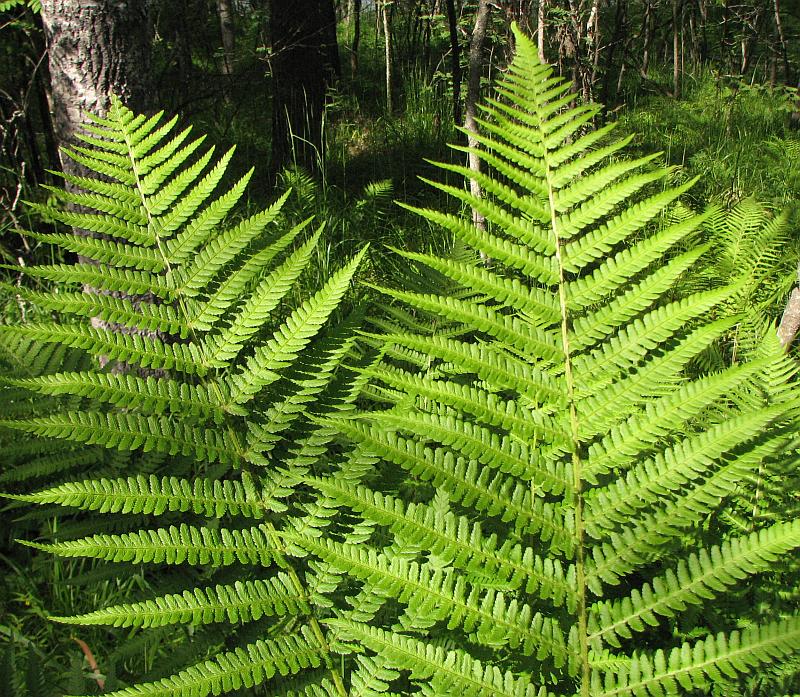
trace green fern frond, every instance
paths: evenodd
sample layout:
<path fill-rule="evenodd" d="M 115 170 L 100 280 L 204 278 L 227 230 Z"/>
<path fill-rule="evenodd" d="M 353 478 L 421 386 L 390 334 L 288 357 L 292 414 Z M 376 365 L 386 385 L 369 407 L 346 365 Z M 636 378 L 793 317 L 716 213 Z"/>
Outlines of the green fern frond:
<path fill-rule="evenodd" d="M 211 518 L 220 518 L 226 515 L 239 515 L 257 519 L 264 518 L 263 506 L 251 479 L 244 475 L 241 482 L 234 480 L 221 481 L 198 478 L 191 481 L 174 477 L 158 477 L 152 474 L 148 476 L 141 475 L 113 480 L 95 479 L 67 483 L 31 494 L 13 495 L 14 499 L 42 504 L 52 503 L 105 513 L 124 513 L 161 515 L 166 511 L 188 511 Z"/>
<path fill-rule="evenodd" d="M 82 539 L 49 544 L 22 542 L 27 546 L 65 557 L 87 557 L 116 562 L 180 564 L 226 566 L 236 563 L 269 566 L 273 558 L 273 547 L 267 528 L 260 526 L 242 530 L 182 525 L 115 535 L 96 534 Z"/>
<path fill-rule="evenodd" d="M 372 381 L 356 414 L 324 420 L 371 459 L 367 473 L 345 484 L 343 472 L 308 480 L 338 510 L 325 531 L 291 541 L 352 579 L 360 590 L 330 623 L 357 652 L 364 644 L 381 664 L 425 681 L 431 694 L 461 692 L 459 680 L 444 664 L 443 644 L 465 651 L 466 661 L 492 656 L 528 689 L 545 684 L 559 695 L 629 694 L 638 696 L 684 693 L 792 653 L 794 638 L 760 654 L 759 642 L 778 645 L 776 625 L 744 635 L 736 628 L 754 620 L 753 612 L 693 614 L 698 633 L 710 626 L 730 628 L 708 643 L 707 660 L 697 661 L 700 649 L 677 648 L 651 627 L 680 620 L 690 605 L 701 610 L 796 548 L 796 525 L 790 520 L 739 538 L 724 533 L 713 514 L 730 509 L 732 496 L 779 456 L 792 457 L 797 411 L 792 369 L 770 339 L 755 345 L 747 357 L 710 373 L 695 372 L 698 358 L 743 318 L 733 307 L 749 282 L 735 273 L 694 289 L 683 285 L 718 249 L 704 237 L 704 226 L 718 220 L 719 208 L 696 213 L 679 208 L 678 200 L 696 181 L 670 186 L 673 169 L 654 166 L 654 156 L 628 160 L 620 155 L 628 141 L 611 141 L 613 126 L 590 130 L 597 107 L 574 105 L 569 86 L 537 61 L 534 44 L 517 31 L 517 56 L 479 122 L 478 147 L 468 150 L 483 160 L 482 175 L 456 164 L 441 169 L 481 184 L 482 198 L 449 182 L 434 187 L 485 218 L 485 228 L 452 214 L 406 206 L 492 262 L 486 265 L 399 251 L 405 259 L 446 277 L 446 290 L 377 289 L 390 298 L 398 316 L 373 323 L 384 331 L 364 335 L 382 359 L 364 372 Z M 535 655 L 513 627 L 522 607 L 526 620 L 540 616 L 554 631 L 539 639 Z M 726 659 L 725 641 L 752 643 L 757 659 Z M 471 598 L 503 612 L 480 624 Z M 402 313 L 448 327 L 448 336 L 404 320 Z M 475 694 L 504 694 L 496 685 Z M 642 643 L 666 648 L 643 654 Z M 382 680 L 391 690 L 402 678 Z M 351 531 L 357 543 L 336 537 Z"/>
<path fill-rule="evenodd" d="M 14 372 L 2 381 L 21 409 L 7 411 L 2 426 L 32 435 L 48 445 L 38 452 L 15 448 L 14 466 L 2 473 L 17 501 L 45 505 L 50 516 L 60 506 L 76 508 L 85 516 L 59 526 L 60 534 L 53 542 L 25 543 L 52 554 L 133 563 L 198 565 L 210 570 L 247 565 L 271 570 L 264 579 L 234 581 L 180 590 L 157 590 L 152 600 L 113 606 L 63 622 L 142 627 L 213 622 L 243 623 L 274 615 L 280 624 L 311 627 L 296 635 L 275 636 L 226 653 L 209 647 L 209 659 L 156 682 L 126 688 L 114 694 L 213 695 L 319 667 L 318 685 L 332 685 L 343 696 L 343 683 L 309 599 L 320 583 L 289 555 L 280 531 L 321 527 L 326 506 L 310 501 L 302 476 L 321 459 L 334 432 L 308 417 L 348 413 L 364 379 L 342 365 L 348 359 L 360 364 L 354 333 L 358 315 L 338 332 L 324 329 L 350 287 L 364 250 L 317 288 L 302 280 L 325 227 L 305 236 L 311 218 L 289 228 L 282 210 L 288 192 L 267 208 L 231 224 L 225 220 L 243 198 L 252 170 L 225 188 L 233 149 L 218 158 L 187 130 L 175 132 L 176 119 L 137 116 L 113 97 L 106 117 L 89 116 L 80 144 L 63 151 L 91 172 L 83 177 L 64 175 L 71 188 L 43 213 L 76 232 L 30 233 L 31 238 L 80 255 L 79 263 L 14 269 L 67 288 L 66 292 L 18 289 L 20 296 L 58 318 L 2 327 L 0 354 Z M 135 529 L 142 520 L 121 515 L 160 516 L 158 529 Z M 273 450 L 276 463 L 260 471 L 229 472 L 252 463 L 264 463 Z M 31 494 L 26 479 L 51 476 L 42 490 Z M 61 484 L 67 471 L 82 466 L 81 480 Z M 90 515 L 110 514 L 102 527 Z M 247 519 L 256 519 L 261 525 L 245 527 Z"/>
<path fill-rule="evenodd" d="M 147 601 L 110 607 L 83 615 L 67 617 L 49 617 L 55 621 L 67 624 L 90 625 L 109 625 L 119 627 L 157 627 L 176 623 L 191 624 L 205 624 L 224 621 L 233 623 L 255 621 L 264 616 L 279 615 L 300 615 L 309 613 L 309 609 L 303 596 L 298 594 L 290 578 L 283 573 L 269 579 L 238 582 L 232 585 L 219 585 L 157 597 Z"/>
<path fill-rule="evenodd" d="M 284 676 L 294 674 L 303 669 L 320 666 L 322 649 L 312 632 L 303 626 L 300 631 L 273 639 L 260 640 L 234 650 L 217 654 L 214 658 L 190 667 L 169 678 L 164 678 L 152 683 L 142 684 L 106 693 L 110 697 L 159 697 L 165 694 L 176 697 L 204 697 L 252 687 L 278 675 Z"/>

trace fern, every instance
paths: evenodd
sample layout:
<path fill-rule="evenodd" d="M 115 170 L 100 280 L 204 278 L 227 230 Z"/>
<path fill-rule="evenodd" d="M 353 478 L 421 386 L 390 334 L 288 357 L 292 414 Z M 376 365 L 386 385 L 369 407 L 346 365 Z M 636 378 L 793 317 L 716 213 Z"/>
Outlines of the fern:
<path fill-rule="evenodd" d="M 484 200 L 452 185 L 433 185 L 486 217 L 485 232 L 458 217 L 427 209 L 412 209 L 492 261 L 491 265 L 400 251 L 401 256 L 460 285 L 456 293 L 380 288 L 408 317 L 432 317 L 461 330 L 442 336 L 413 321 L 377 322 L 390 331 L 368 335 L 385 357 L 365 371 L 382 406 L 326 421 L 356 446 L 335 475 L 310 479 L 311 485 L 342 509 L 338 524 L 355 535 L 365 526 L 376 530 L 365 542 L 295 535 L 290 540 L 357 584 L 358 594 L 333 599 L 331 626 L 351 652 L 367 650 L 373 664 L 358 658 L 353 679 L 387 690 L 474 694 L 633 695 L 695 694 L 734 677 L 787 662 L 800 650 L 799 617 L 790 609 L 761 624 L 744 601 L 716 617 L 711 603 L 736 594 L 753 576 L 768 573 L 800 545 L 796 520 L 758 521 L 745 533 L 717 525 L 763 468 L 794 460 L 797 401 L 792 382 L 796 367 L 783 355 L 773 331 L 763 333 L 751 352 L 712 373 L 692 373 L 700 355 L 739 321 L 743 298 L 755 298 L 764 266 L 777 256 L 782 224 L 777 218 L 767 236 L 754 234 L 759 225 L 737 223 L 745 209 L 692 213 L 675 203 L 692 183 L 670 188 L 671 170 L 654 166 L 652 157 L 629 161 L 620 156 L 628 140 L 610 140 L 613 126 L 588 131 L 595 106 L 571 107 L 570 87 L 537 62 L 534 45 L 517 32 L 518 55 L 481 120 Z M 719 244 L 702 244 L 705 229 L 736 230 L 748 239 L 747 262 L 723 260 Z M 684 279 L 713 268 L 715 261 L 730 268 L 726 276 L 688 286 Z M 693 638 L 669 629 L 696 617 Z M 442 166 L 468 179 L 474 175 L 463 166 Z M 374 663 L 388 673 L 376 680 Z"/>
<path fill-rule="evenodd" d="M 199 567 L 196 573 L 184 573 L 191 589 L 163 592 L 148 600 L 58 620 L 72 624 L 113 624 L 140 628 L 182 624 L 258 622 L 275 615 L 298 618 L 271 628 L 271 638 L 214 654 L 170 678 L 122 690 L 124 694 L 215 694 L 321 665 L 324 679 L 342 685 L 322 629 L 308 600 L 314 577 L 288 558 L 277 527 L 287 525 L 287 501 L 301 494 L 303 474 L 316 462 L 332 434 L 308 419 L 308 413 L 345 412 L 357 393 L 352 386 L 361 379 L 342 365 L 346 357 L 358 365 L 353 329 L 357 314 L 338 329 L 324 330 L 355 275 L 363 251 L 310 293 L 300 288 L 324 226 L 306 236 L 311 219 L 289 228 L 281 210 L 288 193 L 268 208 L 230 224 L 225 221 L 245 193 L 250 172 L 218 195 L 233 150 L 215 160 L 212 148 L 201 154 L 203 138 L 190 139 L 188 128 L 175 134 L 176 119 L 135 115 L 114 98 L 107 117 L 90 116 L 80 141 L 64 152 L 91 172 L 85 177 L 66 176 L 67 190 L 54 190 L 62 205 L 32 207 L 80 233 L 29 234 L 32 238 L 81 255 L 79 263 L 28 267 L 29 277 L 58 285 L 64 292 L 18 289 L 24 299 L 58 318 L 0 328 L 2 351 L 13 368 L 2 378 L 7 395 L 18 395 L 19 415 L 6 410 L 2 427 L 35 435 L 36 441 L 8 441 L 5 455 L 17 464 L 3 473 L 3 484 L 15 486 L 18 501 L 110 514 L 135 515 L 117 529 L 64 521 L 57 538 L 25 544 L 65 557 Z M 233 565 L 250 567 L 254 577 L 208 584 L 208 577 Z M 47 476 L 54 485 L 30 495 L 24 480 Z M 63 482 L 68 470 L 86 466 L 81 480 Z M 292 520 L 306 517 L 305 508 L 293 503 Z M 104 452 L 124 454 L 113 468 Z M 81 528 L 95 532 L 79 538 Z"/>
<path fill-rule="evenodd" d="M 119 106 L 90 125 L 89 147 L 70 151 L 107 179 L 86 179 L 77 206 L 95 205 L 95 219 L 60 217 L 122 239 L 46 237 L 117 265 L 105 288 L 120 293 L 150 286 L 157 310 L 70 295 L 32 298 L 84 319 L 5 329 L 10 356 L 35 341 L 66 342 L 75 349 L 157 370 L 154 374 L 81 368 L 8 377 L 8 388 L 79 401 L 69 408 L 5 422 L 8 427 L 120 449 L 156 451 L 189 474 L 146 471 L 87 478 L 12 495 L 20 501 L 158 518 L 140 529 L 25 543 L 61 556 L 200 567 L 192 588 L 169 589 L 154 597 L 56 618 L 61 623 L 155 628 L 178 624 L 242 623 L 236 648 L 220 646 L 174 674 L 110 692 L 120 697 L 216 695 L 261 684 L 274 695 L 458 694 L 527 697 L 695 694 L 771 669 L 788 685 L 800 646 L 800 620 L 794 608 L 784 559 L 800 546 L 800 529 L 790 506 L 774 507 L 772 520 L 755 515 L 745 531 L 728 526 L 761 473 L 788 470 L 796 462 L 798 402 L 793 383 L 796 368 L 769 331 L 744 355 L 712 372 L 697 372 L 698 358 L 741 320 L 735 300 L 752 286 L 746 273 L 691 289 L 684 282 L 715 250 L 701 234 L 721 213 L 680 211 L 678 199 L 692 185 L 670 186 L 671 171 L 648 157 L 627 161 L 611 126 L 590 130 L 597 106 L 574 106 L 570 87 L 537 61 L 535 46 L 517 31 L 517 56 L 485 112 L 477 153 L 485 163 L 482 199 L 449 184 L 436 187 L 486 217 L 486 231 L 453 214 L 412 209 L 457 237 L 458 255 L 400 253 L 418 278 L 399 289 L 379 288 L 389 300 L 362 339 L 378 353 L 359 353 L 354 338 L 358 315 L 327 331 L 323 329 L 354 275 L 358 256 L 292 310 L 280 306 L 308 259 L 315 237 L 290 251 L 303 226 L 263 239 L 263 227 L 279 217 L 279 204 L 232 227 L 217 229 L 236 195 L 203 206 L 222 174 L 183 134 L 159 147 L 169 132 Z M 36 278 L 104 285 L 89 264 L 34 268 Z M 741 592 L 755 575 L 772 578 L 761 614 Z M 90 326 L 92 316 L 139 329 L 123 335 Z M 467 169 L 447 164 L 446 171 L 469 178 Z"/>

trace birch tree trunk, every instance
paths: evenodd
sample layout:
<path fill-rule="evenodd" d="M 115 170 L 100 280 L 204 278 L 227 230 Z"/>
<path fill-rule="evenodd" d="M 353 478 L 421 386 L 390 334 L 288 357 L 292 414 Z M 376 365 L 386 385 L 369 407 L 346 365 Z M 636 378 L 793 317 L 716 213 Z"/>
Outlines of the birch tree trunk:
<path fill-rule="evenodd" d="M 147 3 L 122 0 L 42 0 L 41 18 L 47 41 L 54 131 L 60 146 L 70 143 L 84 121 L 86 111 L 104 115 L 110 104 L 110 95 L 115 94 L 134 111 L 145 112 L 154 96 L 149 81 L 151 36 Z M 92 326 L 113 331 L 152 335 L 152 332 L 132 328 L 93 317 Z M 67 173 L 79 176 L 88 174 L 86 168 L 66 157 L 61 157 L 62 168 Z M 127 372 L 130 368 L 124 363 L 114 363 L 113 372 Z M 149 296 L 123 296 L 139 302 L 152 302 Z M 90 235 L 87 231 L 75 229 L 75 234 Z M 93 288 L 85 286 L 84 291 L 90 293 L 98 292 Z M 93 263 L 93 260 L 79 257 L 79 261 Z M 140 370 L 141 374 L 153 372 Z"/>
<path fill-rule="evenodd" d="M 545 63 L 545 32 L 546 4 L 547 0 L 539 0 L 537 10 L 537 40 L 538 58 L 541 63 Z"/>
<path fill-rule="evenodd" d="M 107 111 L 112 93 L 120 97 L 124 103 L 135 111 L 146 111 L 152 99 L 152 90 L 149 82 L 151 41 L 148 3 L 123 0 L 42 0 L 41 16 L 47 42 L 54 127 L 59 144 L 64 145 L 70 141 L 83 120 L 82 114 L 89 111 L 103 115 Z M 75 163 L 65 159 L 62 163 L 65 171 L 77 173 Z"/>
<path fill-rule="evenodd" d="M 231 0 L 217 0 L 217 7 L 220 24 L 221 37 L 223 48 L 223 55 L 222 70 L 225 80 L 224 89 L 224 93 L 226 101 L 230 101 L 230 89 L 233 70 L 235 46 L 234 15 L 233 8 Z"/>
<path fill-rule="evenodd" d="M 385 83 L 386 95 L 387 113 L 392 114 L 394 105 L 393 98 L 393 79 L 392 64 L 393 56 L 390 7 L 390 0 L 382 0 L 382 15 L 385 44 Z"/>
<path fill-rule="evenodd" d="M 673 95 L 675 99 L 680 99 L 682 91 L 681 86 L 681 44 L 680 40 L 681 32 L 681 15 L 680 0 L 672 0 L 673 41 Z"/>
<path fill-rule="evenodd" d="M 475 21 L 470 44 L 468 87 L 465 108 L 465 127 L 468 132 L 468 146 L 472 149 L 478 148 L 478 143 L 472 135 L 478 133 L 478 126 L 476 121 L 477 111 L 477 103 L 479 99 L 483 57 L 483 49 L 490 12 L 489 0 L 479 0 Z M 486 226 L 484 216 L 478 211 L 473 209 L 472 213 L 474 225 L 481 230 L 485 230 Z M 480 172 L 480 160 L 477 154 L 471 151 L 469 155 L 469 168 L 475 172 Z M 470 179 L 470 192 L 477 197 L 481 197 L 482 190 L 478 180 Z"/>

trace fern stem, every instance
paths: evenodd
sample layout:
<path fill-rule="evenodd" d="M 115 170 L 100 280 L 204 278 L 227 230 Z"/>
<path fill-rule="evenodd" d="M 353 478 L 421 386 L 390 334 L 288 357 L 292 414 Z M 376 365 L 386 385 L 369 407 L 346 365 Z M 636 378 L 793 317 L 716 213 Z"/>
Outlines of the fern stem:
<path fill-rule="evenodd" d="M 331 655 L 331 651 L 321 626 L 314 615 L 310 613 L 308 617 L 311 630 L 323 650 L 326 667 L 329 671 L 334 684 L 340 697 L 347 697 L 348 693 L 339 672 L 335 667 Z M 285 570 L 298 594 L 307 595 L 307 591 L 292 565 L 287 558 L 285 547 L 282 541 L 282 537 L 271 521 L 266 521 L 264 525 L 272 537 L 276 549 L 275 556 L 279 566 Z"/>
<path fill-rule="evenodd" d="M 543 159 L 547 184 L 550 213 L 555 245 L 555 258 L 558 265 L 559 279 L 559 300 L 561 315 L 561 329 L 562 349 L 564 353 L 564 377 L 566 383 L 572 441 L 573 491 L 575 512 L 576 570 L 578 635 L 580 651 L 581 674 L 580 693 L 581 697 L 590 697 L 590 668 L 589 659 L 585 561 L 583 511 L 584 504 L 582 483 L 581 460 L 579 452 L 579 437 L 578 420 L 575 402 L 575 393 L 570 350 L 566 273 L 562 258 L 562 242 L 558 230 L 558 222 L 554 188 L 546 144 L 543 149 Z"/>

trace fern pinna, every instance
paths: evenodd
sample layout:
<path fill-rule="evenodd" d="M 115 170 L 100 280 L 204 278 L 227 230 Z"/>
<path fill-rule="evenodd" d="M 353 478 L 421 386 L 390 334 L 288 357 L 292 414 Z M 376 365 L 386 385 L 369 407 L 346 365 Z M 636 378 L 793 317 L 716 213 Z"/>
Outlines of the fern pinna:
<path fill-rule="evenodd" d="M 691 295 L 677 293 L 678 283 L 710 249 L 698 239 L 712 211 L 677 218 L 666 213 L 691 184 L 669 186 L 671 170 L 653 165 L 654 156 L 630 160 L 620 156 L 629 139 L 612 139 L 613 125 L 589 129 L 598 109 L 591 105 L 576 106 L 568 85 L 537 61 L 533 43 L 517 32 L 517 56 L 484 113 L 478 154 L 486 168 L 482 174 L 448 163 L 443 170 L 480 182 L 486 197 L 477 199 L 468 189 L 432 182 L 433 186 L 481 213 L 489 227 L 480 230 L 462 217 L 427 209 L 416 211 L 476 251 L 474 262 L 407 252 L 402 257 L 462 285 L 457 295 L 382 288 L 397 305 L 450 324 L 445 336 L 405 326 L 366 337 L 380 347 L 384 359 L 366 370 L 375 407 L 328 421 L 356 445 L 337 473 L 310 481 L 323 498 L 336 503 L 350 532 L 292 538 L 293 542 L 348 580 L 328 622 L 342 648 L 356 655 L 351 694 L 370 695 L 388 691 L 423 694 L 628 696 L 705 693 L 761 666 L 775 666 L 796 656 L 800 645 L 800 616 L 775 603 L 770 619 L 759 624 L 737 589 L 749 577 L 776 569 L 800 543 L 800 521 L 751 518 L 736 532 L 718 522 L 731 495 L 744 496 L 761 471 L 795 463 L 797 399 L 791 380 L 796 368 L 771 331 L 751 356 L 710 374 L 693 373 L 694 359 L 738 321 L 725 303 L 745 289 L 746 280 L 722 279 Z M 738 596 L 741 602 L 727 615 L 714 606 Z"/>
<path fill-rule="evenodd" d="M 103 532 L 68 540 L 69 528 L 62 525 L 57 541 L 28 544 L 59 554 L 125 562 L 196 565 L 195 586 L 133 605 L 60 621 L 137 627 L 258 621 L 278 614 L 291 616 L 240 647 L 221 652 L 154 687 L 132 688 L 124 694 L 162 694 L 177 685 L 175 694 L 205 694 L 318 665 L 328 680 L 341 683 L 315 611 L 309 606 L 310 588 L 324 581 L 290 561 L 279 528 L 302 529 L 315 507 L 293 502 L 297 487 L 331 435 L 331 430 L 308 419 L 308 414 L 343 413 L 357 393 L 358 375 L 340 365 L 354 347 L 353 319 L 324 328 L 347 290 L 364 251 L 356 256 L 314 292 L 303 293 L 301 276 L 311 263 L 323 226 L 309 234 L 311 219 L 287 229 L 281 218 L 282 197 L 272 206 L 234 223 L 225 220 L 245 192 L 250 173 L 217 196 L 232 150 L 215 161 L 212 148 L 201 154 L 202 140 L 174 130 L 176 120 L 136 115 L 115 99 L 106 117 L 90 116 L 78 144 L 64 152 L 90 172 L 87 176 L 66 175 L 65 206 L 33 208 L 83 233 L 29 233 L 32 239 L 78 254 L 79 263 L 36 266 L 24 269 L 27 276 L 57 284 L 58 292 L 15 289 L 23 299 L 63 319 L 2 326 L 0 344 L 6 364 L 33 364 L 30 371 L 13 370 L 3 379 L 7 401 L 2 427 L 34 435 L 36 447 L 11 439 L 6 448 L 7 459 L 20 463 L 6 473 L 3 484 L 59 474 L 104 451 L 132 453 L 115 464 L 100 456 L 99 469 L 33 494 L 16 493 L 14 499 L 136 517 L 111 516 L 117 528 L 144 523 L 140 530 Z M 234 579 L 224 572 L 232 564 L 247 565 Z M 21 391 L 40 395 L 33 404 Z"/>

